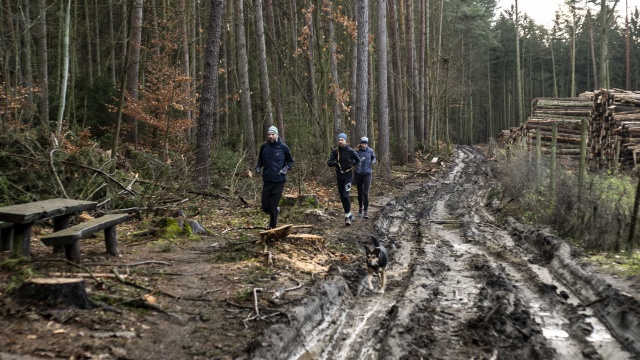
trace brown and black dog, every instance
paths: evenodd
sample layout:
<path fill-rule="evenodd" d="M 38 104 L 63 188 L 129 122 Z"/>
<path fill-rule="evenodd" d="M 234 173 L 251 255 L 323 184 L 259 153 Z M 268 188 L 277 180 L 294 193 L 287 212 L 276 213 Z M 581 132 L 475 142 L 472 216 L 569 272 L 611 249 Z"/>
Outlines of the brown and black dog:
<path fill-rule="evenodd" d="M 386 267 L 388 263 L 388 254 L 385 248 L 380 243 L 376 237 L 372 236 L 370 237 L 375 248 L 371 249 L 365 245 L 366 258 L 368 275 L 368 284 L 369 290 L 373 290 L 372 281 L 373 272 L 378 272 L 380 276 L 380 284 L 381 288 L 379 292 L 384 293 L 386 282 Z"/>

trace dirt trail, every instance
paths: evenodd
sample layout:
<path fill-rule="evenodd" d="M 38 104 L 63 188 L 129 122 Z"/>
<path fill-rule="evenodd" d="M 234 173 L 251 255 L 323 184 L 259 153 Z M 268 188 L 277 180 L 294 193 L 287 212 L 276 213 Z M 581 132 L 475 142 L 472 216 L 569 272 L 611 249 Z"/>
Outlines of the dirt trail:
<path fill-rule="evenodd" d="M 458 147 L 454 166 L 441 179 L 423 184 L 389 203 L 377 216 L 375 231 L 391 254 L 387 290 L 384 294 L 366 289 L 366 276 L 347 267 L 332 269 L 333 275 L 316 294 L 312 302 L 296 309 L 298 322 L 290 326 L 277 325 L 266 331 L 259 346 L 252 354 L 253 359 L 407 359 L 412 358 L 452 359 L 633 359 L 640 355 L 637 349 L 638 339 L 632 331 L 637 328 L 637 312 L 629 310 L 637 303 L 622 304 L 625 316 L 603 316 L 615 311 L 602 312 L 587 298 L 586 287 L 574 288 L 584 281 L 559 271 L 553 260 L 543 261 L 539 252 L 525 247 L 527 229 L 496 225 L 485 205 L 490 169 L 484 156 L 472 147 Z M 627 320 L 624 329 L 618 320 L 623 317 Z M 606 301 L 597 301 L 606 310 Z M 615 294 L 608 294 L 608 299 L 616 298 Z M 596 318 L 599 313 L 604 322 Z"/>
<path fill-rule="evenodd" d="M 124 255 L 120 258 L 105 258 L 103 240 L 96 238 L 83 241 L 83 269 L 70 266 L 32 238 L 32 260 L 27 264 L 30 272 L 47 276 L 74 271 L 108 275 L 115 269 L 129 276 L 127 285 L 109 276 L 87 281 L 87 289 L 98 305 L 90 310 L 30 302 L 6 290 L 20 267 L 0 271 L 0 359 L 243 359 L 595 359 L 640 359 L 640 304 L 634 288 L 611 283 L 585 269 L 565 242 L 539 227 L 521 225 L 512 219 L 498 225 L 492 216 L 495 204 L 487 201 L 492 179 L 490 164 L 479 150 L 471 147 L 457 147 L 453 163 L 443 172 L 416 172 L 423 180 L 407 177 L 403 195 L 394 197 L 396 188 L 373 195 L 370 220 L 357 219 L 351 227 L 342 226 L 342 209 L 328 207 L 287 219 L 295 213 L 285 208 L 283 221 L 314 224 L 317 234 L 326 239 L 326 245 L 282 240 L 271 245 L 275 266 L 265 267 L 256 242 L 258 229 L 232 229 L 223 224 L 201 241 L 181 241 L 165 252 L 155 240 L 124 236 L 119 246 Z M 374 279 L 375 292 L 367 289 L 365 264 L 355 254 L 371 244 L 370 235 L 376 235 L 391 255 L 386 292 L 379 293 L 379 278 Z M 227 212 L 242 220 L 257 214 L 256 209 L 230 206 L 209 209 L 216 224 Z M 149 293 L 157 295 L 159 306 L 148 307 L 140 300 Z M 0 253 L 0 263 L 7 263 L 8 252 Z M 259 307 L 261 318 L 254 317 Z"/>

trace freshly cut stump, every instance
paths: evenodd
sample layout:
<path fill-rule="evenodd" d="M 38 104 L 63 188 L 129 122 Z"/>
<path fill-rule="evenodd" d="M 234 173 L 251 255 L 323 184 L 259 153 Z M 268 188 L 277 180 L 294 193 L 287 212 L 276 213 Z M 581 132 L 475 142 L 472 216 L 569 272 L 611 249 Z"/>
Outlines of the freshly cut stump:
<path fill-rule="evenodd" d="M 76 278 L 36 278 L 27 280 L 23 283 L 18 292 L 20 296 L 31 301 L 35 301 L 52 307 L 62 305 L 75 307 L 81 309 L 87 309 L 91 308 L 90 302 L 85 289 L 85 280 Z"/>

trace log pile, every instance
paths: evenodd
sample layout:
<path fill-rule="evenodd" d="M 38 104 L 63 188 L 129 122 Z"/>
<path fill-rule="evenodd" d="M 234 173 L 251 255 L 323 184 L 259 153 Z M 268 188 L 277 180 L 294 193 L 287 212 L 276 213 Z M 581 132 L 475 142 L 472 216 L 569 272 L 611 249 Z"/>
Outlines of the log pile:
<path fill-rule="evenodd" d="M 533 100 L 531 116 L 518 128 L 503 130 L 499 133 L 499 144 L 515 144 L 524 140 L 531 150 L 536 145 L 536 132 L 540 129 L 543 152 L 550 153 L 553 125 L 558 124 L 557 155 L 578 158 L 579 154 L 581 124 L 583 119 L 588 119 L 589 129 L 587 140 L 587 152 L 589 160 L 605 165 L 616 164 L 624 168 L 634 168 L 640 161 L 640 91 L 627 91 L 616 89 L 601 89 L 591 92 L 586 92 L 575 98 L 537 98 Z"/>
<path fill-rule="evenodd" d="M 541 134 L 542 146 L 544 152 L 549 152 L 552 144 L 553 129 L 553 125 L 556 124 L 558 129 L 557 140 L 557 155 L 574 157 L 579 156 L 580 136 L 581 123 L 583 119 L 589 120 L 593 107 L 593 101 L 584 97 L 576 98 L 537 98 L 533 100 L 531 117 L 529 117 L 524 125 L 525 136 L 527 136 L 527 143 L 533 146 L 536 142 L 536 134 L 539 129 Z"/>
<path fill-rule="evenodd" d="M 592 119 L 590 123 L 590 131 L 589 136 L 591 140 L 588 147 L 589 159 L 597 159 L 602 163 L 617 163 L 624 168 L 633 168 L 638 164 L 640 148 L 640 92 L 627 91 L 618 89 L 602 89 L 590 92 L 582 94 L 593 100 L 594 108 Z"/>

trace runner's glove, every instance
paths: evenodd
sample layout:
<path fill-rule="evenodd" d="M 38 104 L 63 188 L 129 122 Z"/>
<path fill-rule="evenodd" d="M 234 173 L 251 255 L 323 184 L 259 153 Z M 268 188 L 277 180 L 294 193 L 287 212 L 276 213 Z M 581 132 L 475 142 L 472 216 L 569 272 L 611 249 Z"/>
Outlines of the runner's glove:
<path fill-rule="evenodd" d="M 259 174 L 261 172 L 261 168 L 260 166 L 256 166 L 255 170 L 256 174 Z"/>
<path fill-rule="evenodd" d="M 281 169 L 279 173 L 279 174 L 284 175 L 286 175 L 287 171 L 288 171 L 286 167 L 285 167 Z"/>

